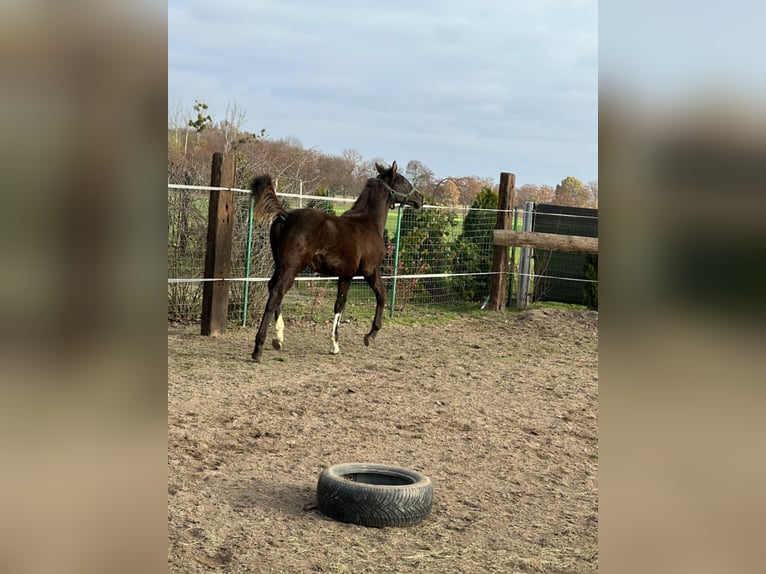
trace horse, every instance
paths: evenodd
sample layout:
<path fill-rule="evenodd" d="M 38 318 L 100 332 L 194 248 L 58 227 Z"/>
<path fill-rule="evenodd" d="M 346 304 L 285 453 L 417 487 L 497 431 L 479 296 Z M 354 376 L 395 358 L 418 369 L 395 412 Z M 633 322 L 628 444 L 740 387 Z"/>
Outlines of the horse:
<path fill-rule="evenodd" d="M 388 169 L 376 162 L 377 176 L 369 178 L 357 199 L 349 210 L 337 216 L 312 208 L 286 210 L 277 198 L 270 175 L 266 174 L 255 177 L 251 185 L 254 216 L 259 220 L 271 224 L 269 236 L 275 271 L 268 283 L 268 299 L 256 337 L 252 358 L 256 361 L 260 361 L 271 318 L 275 321 L 276 337 L 272 341 L 273 349 L 282 350 L 284 342 L 284 323 L 280 304 L 299 273 L 308 266 L 321 276 L 338 276 L 337 296 L 335 301 L 330 354 L 339 354 L 339 323 L 347 301 L 347 294 L 353 277 L 361 275 L 375 294 L 376 308 L 370 331 L 364 337 L 365 347 L 372 343 L 381 327 L 386 296 L 381 277 L 380 267 L 385 254 L 384 233 L 388 209 L 393 209 L 397 203 L 419 208 L 423 205 L 423 196 L 398 172 L 395 160 Z"/>

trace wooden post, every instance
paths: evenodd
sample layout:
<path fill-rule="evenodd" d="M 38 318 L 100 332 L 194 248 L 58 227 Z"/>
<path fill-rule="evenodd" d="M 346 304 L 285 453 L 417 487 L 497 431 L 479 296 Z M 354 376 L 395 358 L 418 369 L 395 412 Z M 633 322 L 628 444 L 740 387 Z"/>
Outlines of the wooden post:
<path fill-rule="evenodd" d="M 579 236 L 563 235 L 548 233 L 505 230 L 495 230 L 493 238 L 494 245 L 532 247 L 532 248 L 570 252 L 598 254 L 598 238 Z"/>
<path fill-rule="evenodd" d="M 492 267 L 493 273 L 490 277 L 490 287 L 489 310 L 501 311 L 504 307 L 506 298 L 508 277 L 507 272 L 509 247 L 505 246 L 494 245 Z M 500 177 L 498 211 L 495 230 L 509 230 L 512 224 L 512 204 L 515 187 L 515 174 L 502 172 Z"/>
<path fill-rule="evenodd" d="M 231 273 L 231 259 L 234 210 L 233 192 L 229 190 L 211 190 L 209 202 L 207 240 L 204 277 L 219 279 L 229 278 Z M 229 286 L 227 281 L 204 281 L 203 288 L 201 328 L 201 335 L 212 336 L 223 334 L 226 329 L 228 310 Z M 233 186 L 234 170 L 234 162 L 230 160 L 224 165 L 223 153 L 217 152 L 213 154 L 211 170 L 211 187 L 222 187 L 223 171 L 227 167 L 225 182 L 229 188 Z"/>

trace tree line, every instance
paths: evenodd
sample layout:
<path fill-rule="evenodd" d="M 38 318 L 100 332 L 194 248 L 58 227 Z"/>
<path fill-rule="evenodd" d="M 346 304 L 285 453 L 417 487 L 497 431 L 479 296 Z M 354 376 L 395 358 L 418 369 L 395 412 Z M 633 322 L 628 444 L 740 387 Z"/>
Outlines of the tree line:
<path fill-rule="evenodd" d="M 314 148 L 306 148 L 295 138 L 271 139 L 264 128 L 255 134 L 243 129 L 247 119 L 246 113 L 237 103 L 229 102 L 224 119 L 216 121 L 205 102 L 197 100 L 191 110 L 184 110 L 179 103 L 168 109 L 168 183 L 192 185 L 205 185 L 209 183 L 210 158 L 213 152 L 219 151 L 236 156 L 237 166 L 235 186 L 247 188 L 254 173 L 268 172 L 279 182 L 302 182 L 307 194 L 320 190 L 328 196 L 353 197 L 362 189 L 366 179 L 375 173 L 374 162 L 387 163 L 384 158 L 376 157 L 365 160 L 361 154 L 352 148 L 344 150 L 341 155 L 326 154 Z M 418 159 L 412 159 L 405 166 L 404 174 L 416 188 L 422 192 L 429 203 L 456 206 L 471 206 L 485 189 L 497 193 L 497 185 L 489 178 L 471 175 L 439 177 Z M 555 187 L 548 185 L 524 184 L 516 188 L 514 207 L 521 206 L 528 201 L 583 207 L 598 207 L 598 181 L 584 183 L 568 175 Z"/>

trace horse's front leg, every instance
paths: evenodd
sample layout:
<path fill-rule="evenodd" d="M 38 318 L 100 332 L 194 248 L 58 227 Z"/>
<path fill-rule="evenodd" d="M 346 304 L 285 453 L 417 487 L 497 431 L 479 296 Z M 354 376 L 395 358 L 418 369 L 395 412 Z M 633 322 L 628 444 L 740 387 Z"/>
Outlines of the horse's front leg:
<path fill-rule="evenodd" d="M 347 278 L 341 277 L 338 281 L 337 297 L 335 302 L 334 311 L 334 318 L 331 338 L 332 346 L 329 352 L 334 355 L 339 353 L 339 347 L 338 343 L 339 337 L 339 327 L 341 316 L 345 308 L 347 301 L 347 296 L 352 278 Z"/>
<path fill-rule="evenodd" d="M 369 346 L 376 336 L 382 325 L 382 319 L 386 297 L 379 269 L 376 269 L 373 275 L 367 276 L 364 278 L 375 294 L 376 300 L 376 309 L 370 332 L 364 336 L 364 342 L 365 346 Z"/>

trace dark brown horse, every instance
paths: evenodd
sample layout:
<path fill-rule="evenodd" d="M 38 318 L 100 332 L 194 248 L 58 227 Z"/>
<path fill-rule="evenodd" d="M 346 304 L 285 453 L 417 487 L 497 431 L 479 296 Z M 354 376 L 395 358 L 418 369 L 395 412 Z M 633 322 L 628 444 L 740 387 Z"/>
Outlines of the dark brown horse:
<path fill-rule="evenodd" d="M 338 332 L 341 315 L 346 305 L 348 289 L 354 276 L 361 275 L 375 293 L 376 309 L 370 332 L 364 336 L 364 345 L 369 346 L 382 326 L 382 318 L 386 295 L 381 278 L 380 267 L 385 251 L 383 236 L 388 210 L 400 202 L 418 208 L 423 204 L 423 196 L 411 186 L 409 181 L 397 172 L 396 161 L 388 169 L 376 163 L 378 177 L 368 179 L 363 190 L 350 209 L 338 217 L 313 208 L 285 210 L 277 198 L 270 175 L 262 175 L 255 178 L 252 185 L 252 196 L 256 217 L 262 220 L 271 221 L 270 240 L 275 267 L 273 275 L 268 283 L 269 295 L 260 326 L 256 336 L 252 359 L 260 360 L 271 317 L 275 318 L 276 338 L 271 341 L 275 350 L 283 347 L 284 322 L 281 311 L 281 303 L 285 294 L 291 287 L 295 278 L 304 268 L 309 267 L 321 275 L 338 277 L 337 297 L 335 303 L 331 354 L 339 353 Z"/>

